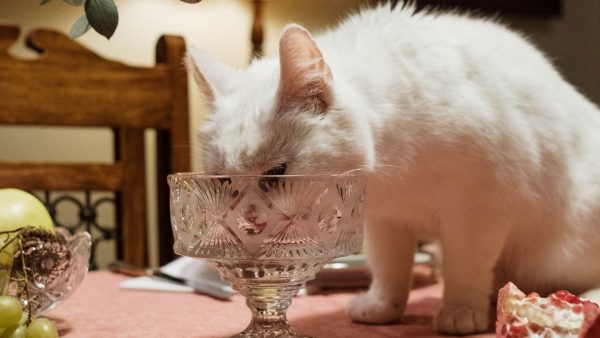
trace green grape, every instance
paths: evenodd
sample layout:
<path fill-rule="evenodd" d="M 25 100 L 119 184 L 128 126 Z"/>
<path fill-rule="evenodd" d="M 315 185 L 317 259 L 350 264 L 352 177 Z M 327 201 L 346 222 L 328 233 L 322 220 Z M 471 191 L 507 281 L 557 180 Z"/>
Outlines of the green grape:
<path fill-rule="evenodd" d="M 26 322 L 29 318 L 29 313 L 27 311 L 23 311 L 20 319 L 18 323 L 20 325 L 25 325 Z"/>
<path fill-rule="evenodd" d="M 18 325 L 11 327 L 4 330 L 0 336 L 0 338 L 26 338 L 26 326 L 22 325 Z"/>
<path fill-rule="evenodd" d="M 58 332 L 56 327 L 52 321 L 46 318 L 37 318 L 32 321 L 27 328 L 26 333 L 26 338 L 59 338 Z"/>
<path fill-rule="evenodd" d="M 22 307 L 20 301 L 13 297 L 7 296 L 0 296 L 0 328 L 6 328 L 14 326 L 18 324 L 21 318 L 23 312 Z"/>

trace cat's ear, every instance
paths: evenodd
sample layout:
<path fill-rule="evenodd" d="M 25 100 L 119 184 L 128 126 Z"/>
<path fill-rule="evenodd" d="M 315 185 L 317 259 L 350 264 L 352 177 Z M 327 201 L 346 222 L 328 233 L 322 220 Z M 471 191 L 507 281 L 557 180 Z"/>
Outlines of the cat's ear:
<path fill-rule="evenodd" d="M 237 76 L 237 70 L 223 63 L 214 57 L 191 46 L 184 60 L 187 69 L 193 77 L 205 96 L 210 105 L 214 102 L 215 97 L 226 93 L 229 85 Z"/>
<path fill-rule="evenodd" d="M 330 68 L 326 63 L 320 50 L 308 31 L 300 25 L 292 24 L 286 27 L 280 41 L 279 52 L 281 71 L 278 98 L 282 111 L 293 107 L 312 111 L 318 114 L 324 113 L 331 103 L 332 95 L 331 91 L 332 83 L 332 76 Z"/>

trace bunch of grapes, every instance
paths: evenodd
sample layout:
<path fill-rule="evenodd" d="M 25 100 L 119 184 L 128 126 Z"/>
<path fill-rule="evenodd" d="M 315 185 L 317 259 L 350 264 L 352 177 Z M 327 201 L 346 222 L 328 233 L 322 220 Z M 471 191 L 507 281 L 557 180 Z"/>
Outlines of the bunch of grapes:
<path fill-rule="evenodd" d="M 46 318 L 30 318 L 29 314 L 23 311 L 21 303 L 18 299 L 10 296 L 0 296 L 0 338 L 59 338 L 57 329 L 54 323 L 50 320 Z"/>

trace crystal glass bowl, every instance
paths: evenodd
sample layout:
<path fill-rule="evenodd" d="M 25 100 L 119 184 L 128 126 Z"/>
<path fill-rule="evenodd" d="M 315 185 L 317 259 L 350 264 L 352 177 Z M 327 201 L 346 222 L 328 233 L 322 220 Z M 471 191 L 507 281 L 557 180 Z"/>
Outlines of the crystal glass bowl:
<path fill-rule="evenodd" d="M 80 231 L 72 235 L 66 229 L 60 228 L 55 228 L 56 238 L 64 240 L 68 254 L 65 262 L 59 268 L 56 264 L 53 266 L 54 270 L 49 269 L 56 261 L 52 254 L 45 254 L 40 243 L 34 248 L 30 248 L 29 254 L 33 256 L 32 262 L 38 264 L 38 269 L 45 270 L 50 274 L 54 273 L 54 277 L 45 279 L 38 278 L 34 275 L 33 280 L 29 280 L 30 285 L 29 292 L 35 303 L 31 305 L 35 315 L 40 315 L 49 310 L 54 308 L 69 298 L 81 283 L 87 274 L 88 270 L 91 252 L 91 237 L 89 233 L 85 231 Z M 39 250 L 40 254 L 35 257 L 34 250 Z"/>
<path fill-rule="evenodd" d="M 80 284 L 88 272 L 88 267 L 91 251 L 91 238 L 89 233 L 84 231 L 71 235 L 68 230 L 57 227 L 54 234 L 33 230 L 20 232 L 20 244 L 21 250 L 17 250 L 12 246 L 4 249 L 0 254 L 15 255 L 11 260 L 3 260 L 8 265 L 0 264 L 0 287 L 2 294 L 7 294 L 21 300 L 24 310 L 30 310 L 32 315 L 36 317 L 57 306 L 68 298 Z M 0 242 L 4 243 L 17 235 L 4 232 L 0 237 Z"/>
<path fill-rule="evenodd" d="M 365 174 L 359 170 L 344 173 L 326 175 L 240 176 L 211 176 L 194 173 L 181 173 L 169 175 L 171 219 L 175 239 L 174 250 L 179 255 L 206 259 L 214 265 L 222 277 L 244 296 L 253 315 L 250 326 L 235 337 L 306 337 L 294 332 L 287 323 L 286 314 L 292 298 L 307 281 L 313 279 L 324 264 L 334 258 L 358 252 L 361 248 L 363 232 L 362 222 L 365 196 L 366 180 Z"/>

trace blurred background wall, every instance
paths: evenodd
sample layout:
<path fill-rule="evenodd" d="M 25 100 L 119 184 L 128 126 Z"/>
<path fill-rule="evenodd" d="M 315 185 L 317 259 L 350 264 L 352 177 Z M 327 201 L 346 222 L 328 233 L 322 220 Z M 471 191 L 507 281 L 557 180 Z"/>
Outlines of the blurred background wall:
<path fill-rule="evenodd" d="M 110 41 L 91 31 L 77 40 L 102 56 L 133 65 L 148 66 L 153 64 L 155 43 L 161 34 L 183 35 L 188 45 L 196 46 L 216 56 L 233 67 L 242 68 L 249 64 L 252 44 L 250 38 L 253 15 L 253 6 L 251 0 L 203 0 L 200 4 L 192 5 L 175 0 L 116 0 L 119 10 L 120 21 L 116 32 Z M 537 17 L 518 15 L 505 16 L 504 21 L 512 27 L 523 32 L 550 57 L 566 78 L 596 103 L 600 103 L 600 0 L 564 0 L 561 16 Z M 81 129 L 0 126 L 0 160 L 23 160 L 68 161 L 91 160 L 101 162 L 111 162 L 113 155 L 108 145 L 112 142 L 109 130 L 91 128 Z M 303 24 L 315 34 L 330 27 L 343 17 L 375 1 L 363 0 L 274 0 L 263 2 L 264 50 L 266 55 L 276 55 L 279 36 L 284 25 L 291 21 Z M 39 6 L 40 0 L 0 0 L 0 22 L 21 25 L 22 34 L 33 28 L 47 27 L 68 33 L 72 24 L 82 13 L 82 8 L 68 6 L 61 0 L 55 0 L 43 6 Z M 205 113 L 201 97 L 194 84 L 190 81 L 192 149 L 193 170 L 201 170 L 201 159 L 193 131 L 201 124 Z M 25 58 L 32 58 L 36 55 L 25 48 L 21 41 L 11 49 L 13 54 Z M 156 220 L 153 212 L 149 216 L 151 235 L 149 239 L 151 247 L 156 247 Z M 149 184 L 147 204 L 154 209 L 155 187 Z M 154 149 L 149 146 L 146 157 L 149 164 L 155 162 Z M 151 146 L 154 139 L 154 134 L 148 131 L 146 138 Z M 157 255 L 155 251 L 151 257 L 151 265 L 156 265 Z M 155 174 L 148 165 L 149 174 Z M 32 147 L 32 137 L 36 142 Z"/>

